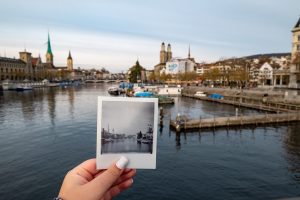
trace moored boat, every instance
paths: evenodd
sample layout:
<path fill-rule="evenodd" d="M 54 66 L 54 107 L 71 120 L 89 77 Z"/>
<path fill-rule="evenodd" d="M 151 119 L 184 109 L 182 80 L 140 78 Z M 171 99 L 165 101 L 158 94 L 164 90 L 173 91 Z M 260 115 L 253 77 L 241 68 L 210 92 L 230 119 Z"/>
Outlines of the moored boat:
<path fill-rule="evenodd" d="M 112 95 L 119 95 L 119 93 L 120 93 L 118 88 L 113 86 L 108 88 L 108 93 Z"/>
<path fill-rule="evenodd" d="M 16 91 L 20 91 L 33 90 L 33 87 L 31 86 L 17 86 L 16 89 Z"/>

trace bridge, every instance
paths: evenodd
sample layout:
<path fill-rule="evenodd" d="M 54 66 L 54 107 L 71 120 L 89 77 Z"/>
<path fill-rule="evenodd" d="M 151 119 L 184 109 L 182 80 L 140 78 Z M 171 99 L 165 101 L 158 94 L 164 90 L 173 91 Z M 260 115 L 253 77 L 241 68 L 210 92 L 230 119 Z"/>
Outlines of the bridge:
<path fill-rule="evenodd" d="M 85 80 L 85 83 L 116 83 L 125 82 L 125 80 L 118 80 L 120 79 L 114 80 L 96 80 L 90 79 L 92 80 Z"/>

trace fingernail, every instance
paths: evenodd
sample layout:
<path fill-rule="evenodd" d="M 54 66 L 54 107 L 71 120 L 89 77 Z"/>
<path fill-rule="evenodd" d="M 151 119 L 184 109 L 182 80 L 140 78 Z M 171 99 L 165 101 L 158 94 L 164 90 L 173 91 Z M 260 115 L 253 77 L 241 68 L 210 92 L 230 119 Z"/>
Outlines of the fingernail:
<path fill-rule="evenodd" d="M 120 169 L 124 169 L 128 163 L 129 160 L 125 157 L 123 156 L 117 161 L 116 166 Z"/>
<path fill-rule="evenodd" d="M 132 184 L 134 182 L 132 178 L 131 180 Z"/>

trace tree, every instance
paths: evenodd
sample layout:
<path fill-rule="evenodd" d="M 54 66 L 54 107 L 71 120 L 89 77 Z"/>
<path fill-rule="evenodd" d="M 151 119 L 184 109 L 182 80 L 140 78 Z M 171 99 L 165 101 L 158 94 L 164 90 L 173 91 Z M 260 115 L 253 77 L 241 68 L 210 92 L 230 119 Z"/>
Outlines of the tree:
<path fill-rule="evenodd" d="M 131 83 L 135 83 L 139 80 L 142 80 L 142 71 L 145 69 L 141 67 L 143 66 L 140 66 L 139 62 L 137 60 L 136 63 L 132 68 L 131 66 L 130 71 L 129 80 Z"/>
<path fill-rule="evenodd" d="M 214 82 L 220 79 L 221 75 L 220 70 L 217 68 L 212 68 L 214 69 L 210 69 L 204 72 L 203 77 L 206 79 L 204 80 L 209 80 Z"/>

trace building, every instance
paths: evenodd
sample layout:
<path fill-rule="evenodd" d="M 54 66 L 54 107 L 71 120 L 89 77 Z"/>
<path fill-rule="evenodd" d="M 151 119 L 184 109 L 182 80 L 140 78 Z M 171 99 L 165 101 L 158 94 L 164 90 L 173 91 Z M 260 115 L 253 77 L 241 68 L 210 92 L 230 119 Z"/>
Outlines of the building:
<path fill-rule="evenodd" d="M 78 72 L 73 73 L 73 61 L 70 50 L 67 59 L 67 66 L 58 67 L 54 66 L 54 56 L 52 51 L 50 37 L 49 32 L 48 34 L 47 49 L 45 57 L 47 62 L 43 63 L 41 57 L 33 57 L 31 53 L 25 50 L 19 53 L 19 59 L 14 58 L 0 57 L 0 80 L 2 81 L 7 79 L 14 81 L 21 81 L 25 79 L 36 81 L 40 81 L 44 79 L 50 79 L 48 80 L 59 79 L 71 79 L 73 80 L 80 76 L 78 76 Z"/>
<path fill-rule="evenodd" d="M 27 65 L 23 60 L 19 59 L 3 57 L 0 57 L 0 80 L 3 81 L 7 79 L 10 80 L 16 81 L 20 81 L 26 79 L 26 72 L 25 74 L 26 65 Z"/>
<path fill-rule="evenodd" d="M 156 65 L 154 67 L 154 73 L 156 74 L 160 73 L 160 72 L 164 67 L 165 69 L 166 63 L 167 62 L 172 59 L 172 53 L 171 46 L 169 43 L 167 46 L 167 52 L 165 49 L 165 43 L 163 42 L 162 41 L 160 55 L 160 60 L 159 58 L 160 62 Z"/>
<path fill-rule="evenodd" d="M 259 73 L 258 80 L 260 84 L 265 85 L 271 85 L 273 84 L 272 80 L 273 82 L 273 70 L 272 66 L 268 63 L 267 62 L 263 64 L 259 69 Z"/>
<path fill-rule="evenodd" d="M 300 89 L 300 19 L 299 17 L 298 21 L 295 26 L 292 30 L 292 43 L 291 62 L 290 71 L 289 84 L 289 88 Z"/>
<path fill-rule="evenodd" d="M 166 67 L 164 71 L 166 74 L 170 74 L 174 75 L 180 73 L 193 72 L 195 67 L 195 62 L 188 58 L 173 58 L 166 63 Z"/>

